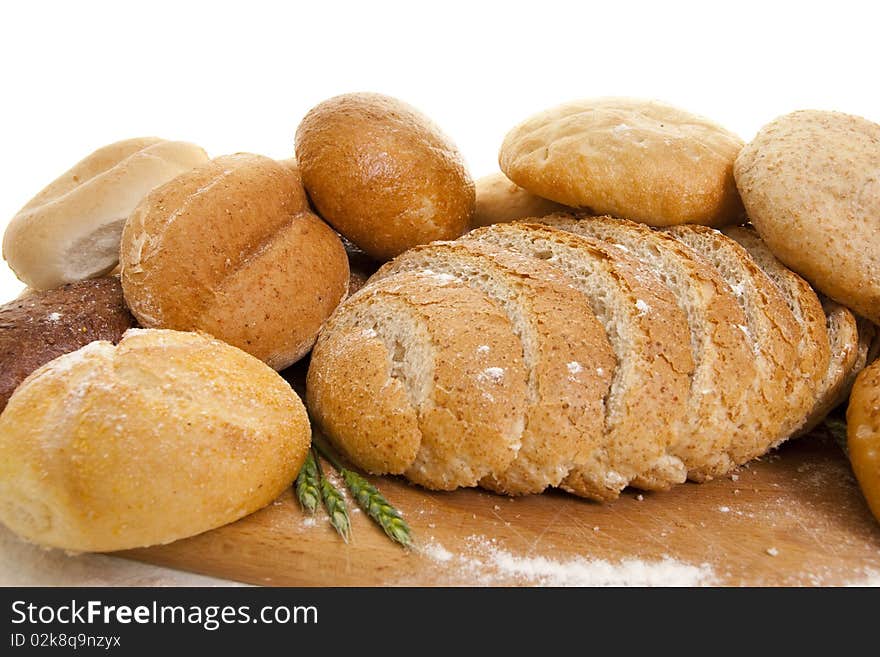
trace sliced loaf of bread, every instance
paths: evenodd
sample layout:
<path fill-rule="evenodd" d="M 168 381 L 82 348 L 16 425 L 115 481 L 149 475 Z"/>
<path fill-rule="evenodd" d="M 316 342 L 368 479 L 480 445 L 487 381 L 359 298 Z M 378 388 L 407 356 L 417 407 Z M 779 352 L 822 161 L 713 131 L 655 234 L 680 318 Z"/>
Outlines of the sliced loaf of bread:
<path fill-rule="evenodd" d="M 561 484 L 566 491 L 597 499 L 612 499 L 629 483 L 647 489 L 663 489 L 686 478 L 688 468 L 669 450 L 678 440 L 677 434 L 685 414 L 694 364 L 691 356 L 687 320 L 668 290 L 635 260 L 609 245 L 538 224 L 495 224 L 466 234 L 459 241 L 490 244 L 545 261 L 562 272 L 588 299 L 593 312 L 603 326 L 614 351 L 617 363 L 606 404 L 605 437 L 602 448 L 593 452 L 590 463 L 575 469 Z"/>
<path fill-rule="evenodd" d="M 604 429 L 604 403 L 615 367 L 615 358 L 603 328 L 593 314 L 587 301 L 558 270 L 539 260 L 477 242 L 436 242 L 408 250 L 381 268 L 371 279 L 371 283 L 402 272 L 418 272 L 452 276 L 490 297 L 504 310 L 522 344 L 523 358 L 528 374 L 529 401 L 521 447 L 516 458 L 507 470 L 484 478 L 481 485 L 492 490 L 509 494 L 539 493 L 549 486 L 557 486 L 573 468 L 588 463 L 590 454 L 601 446 Z M 477 349 L 487 351 L 495 347 L 488 340 Z"/>
<path fill-rule="evenodd" d="M 695 364 L 684 425 L 671 449 L 687 466 L 690 478 L 701 481 L 725 474 L 734 467 L 736 445 L 755 442 L 757 438 L 746 434 L 756 428 L 745 418 L 755 412 L 747 391 L 752 388 L 757 375 L 751 343 L 739 327 L 747 325 L 744 312 L 714 267 L 688 247 L 663 232 L 650 229 L 646 225 L 605 216 L 599 217 L 554 214 L 541 219 L 541 223 L 584 236 L 603 240 L 637 259 L 654 273 L 672 293 L 688 321 L 692 356 Z"/>

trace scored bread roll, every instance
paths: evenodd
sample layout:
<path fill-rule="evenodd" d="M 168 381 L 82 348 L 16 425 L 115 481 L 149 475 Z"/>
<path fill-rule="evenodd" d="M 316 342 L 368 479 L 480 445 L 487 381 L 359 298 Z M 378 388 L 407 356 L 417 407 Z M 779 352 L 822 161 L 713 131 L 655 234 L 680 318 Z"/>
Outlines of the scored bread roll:
<path fill-rule="evenodd" d="M 320 216 L 374 259 L 385 261 L 411 247 L 440 239 L 454 239 L 466 230 L 474 210 L 474 186 L 456 146 L 421 112 L 397 99 L 373 93 L 351 93 L 328 99 L 310 110 L 297 129 L 295 149 L 304 185 Z"/>
<path fill-rule="evenodd" d="M 746 393 L 757 375 L 751 343 L 739 327 L 746 324 L 745 314 L 716 270 L 694 251 L 663 232 L 654 230 L 642 224 L 608 217 L 578 217 L 568 214 L 554 214 L 541 219 L 542 223 L 584 236 L 603 240 L 637 259 L 654 273 L 672 293 L 688 321 L 692 356 L 695 364 L 684 423 L 671 450 L 686 464 L 690 479 L 702 481 L 727 473 L 736 463 L 735 445 L 754 440 L 746 435 L 749 426 L 747 416 L 754 413 L 754 398 Z"/>
<path fill-rule="evenodd" d="M 300 400 L 284 380 L 264 364 L 240 350 L 202 334 L 136 329 L 128 331 L 118 346 L 100 340 L 50 362 L 30 375 L 14 394 L 0 417 L 0 520 L 20 536 L 38 544 L 76 551 L 112 551 L 170 542 L 232 522 L 270 503 L 292 483 L 304 460 L 311 440 L 308 418 Z"/>
<path fill-rule="evenodd" d="M 246 351 L 280 370 L 296 361 L 310 351 L 321 325 L 348 291 L 349 271 L 346 253 L 336 233 L 308 210 L 307 199 L 293 167 L 258 155 L 238 154 L 218 158 L 177 178 L 151 192 L 133 212 L 123 231 L 121 247 L 122 284 L 128 305 L 142 326 L 204 331 Z"/>
<path fill-rule="evenodd" d="M 0 411 L 2 411 L 16 387 L 33 371 L 54 358 L 77 349 L 95 340 L 119 341 L 126 330 L 136 325 L 125 305 L 118 277 L 105 277 L 68 284 L 48 291 L 32 291 L 25 296 L 0 306 Z"/>
<path fill-rule="evenodd" d="M 23 282 L 36 289 L 47 289 L 71 282 L 101 276 L 113 270 L 119 260 L 119 242 L 124 222 L 135 207 L 148 192 L 178 175 L 206 162 L 209 158 L 200 147 L 185 142 L 167 141 L 156 138 L 141 138 L 117 142 L 99 149 L 78 163 L 39 193 L 13 217 L 6 230 L 3 240 L 3 254 L 10 267 Z"/>
<path fill-rule="evenodd" d="M 528 405 L 521 447 L 508 469 L 480 480 L 480 486 L 509 494 L 539 493 L 549 486 L 556 486 L 577 466 L 586 464 L 590 455 L 602 443 L 604 406 L 615 365 L 614 356 L 603 329 L 593 315 L 585 297 L 574 289 L 571 280 L 543 262 L 486 244 L 454 242 L 437 242 L 406 251 L 374 274 L 371 283 L 404 271 L 428 272 L 453 277 L 490 297 L 503 309 L 522 344 L 524 360 L 528 371 Z M 485 344 L 477 348 L 488 352 L 493 347 Z"/>

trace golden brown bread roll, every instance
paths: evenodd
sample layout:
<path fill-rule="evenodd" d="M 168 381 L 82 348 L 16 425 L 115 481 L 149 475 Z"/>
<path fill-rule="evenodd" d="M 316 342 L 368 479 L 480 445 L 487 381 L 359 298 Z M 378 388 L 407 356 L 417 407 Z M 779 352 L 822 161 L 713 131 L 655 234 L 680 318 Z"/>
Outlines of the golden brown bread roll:
<path fill-rule="evenodd" d="M 34 372 L 16 391 L 0 418 L 0 520 L 23 538 L 40 544 L 77 551 L 109 551 L 169 542 L 226 524 L 267 505 L 289 486 L 303 462 L 310 442 L 309 423 L 302 403 L 286 382 L 268 367 L 242 351 L 204 335 L 163 330 L 130 330 L 117 347 L 101 340 L 52 361 Z"/>
<path fill-rule="evenodd" d="M 306 115 L 296 132 L 296 154 L 305 187 L 319 215 L 373 258 L 386 260 L 411 247 L 439 239 L 454 239 L 466 230 L 474 210 L 474 185 L 455 146 L 429 119 L 412 107 L 396 99 L 377 94 L 357 93 L 334 97 L 319 104 Z"/>
<path fill-rule="evenodd" d="M 135 209 L 123 232 L 121 252 L 122 283 L 128 305 L 143 326 L 205 331 L 261 359 L 276 369 L 283 369 L 310 351 L 320 326 L 347 292 L 349 272 L 345 251 L 336 233 L 308 210 L 307 201 L 294 168 L 262 156 L 241 153 L 219 158 L 156 189 Z"/>
<path fill-rule="evenodd" d="M 126 330 L 136 325 L 125 305 L 118 277 L 106 277 L 91 280 L 72 283 L 48 291 L 33 291 L 0 307 L 0 411 L 2 411 L 16 387 L 34 370 L 58 356 L 75 350 L 95 340 L 119 341 Z"/>
<path fill-rule="evenodd" d="M 850 460 L 855 474 L 869 507 L 876 518 L 880 521 L 880 361 L 875 361 L 858 375 L 853 387 L 847 412 L 847 442 Z"/>
<path fill-rule="evenodd" d="M 54 181 L 30 201 L 11 221 L 4 236 L 3 253 L 10 267 L 24 283 L 38 289 L 50 289 L 66 283 L 104 275 L 115 267 L 119 256 L 119 241 L 124 222 L 137 204 L 150 190 L 182 173 L 207 162 L 208 157 L 200 147 L 184 142 L 171 142 L 155 138 L 141 138 L 117 142 L 97 150 Z"/>

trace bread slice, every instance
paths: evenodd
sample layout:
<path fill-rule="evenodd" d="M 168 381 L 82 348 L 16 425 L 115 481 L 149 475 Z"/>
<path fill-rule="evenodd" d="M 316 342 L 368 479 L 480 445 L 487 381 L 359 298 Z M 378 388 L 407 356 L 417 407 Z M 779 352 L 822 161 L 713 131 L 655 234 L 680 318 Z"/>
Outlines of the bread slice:
<path fill-rule="evenodd" d="M 743 247 L 717 230 L 697 225 L 684 225 L 668 229 L 669 233 L 696 251 L 712 264 L 729 286 L 746 314 L 746 325 L 740 327 L 752 341 L 756 364 L 759 374 L 752 404 L 755 414 L 752 419 L 756 423 L 753 442 L 735 446 L 737 463 L 743 463 L 764 454 L 770 447 L 785 439 L 787 428 L 807 415 L 812 404 L 811 398 L 805 397 L 797 386 L 799 380 L 797 347 L 800 340 L 800 332 L 794 316 L 776 286 Z"/>
<path fill-rule="evenodd" d="M 502 309 L 485 295 L 445 275 L 401 273 L 365 287 L 340 306 L 327 323 L 314 350 L 307 378 L 307 399 L 312 415 L 323 432 L 358 465 L 374 473 L 404 474 L 409 480 L 428 488 L 443 490 L 476 485 L 481 478 L 507 470 L 520 447 L 527 405 L 527 374 L 522 358 L 522 347 Z M 493 345 L 487 352 L 480 347 Z"/>
<path fill-rule="evenodd" d="M 686 466 L 668 450 L 678 439 L 677 432 L 685 412 L 693 365 L 689 347 L 687 322 L 671 295 L 656 278 L 619 250 L 602 243 L 541 225 L 520 223 L 496 225 L 475 230 L 459 239 L 464 242 L 488 243 L 543 260 L 563 272 L 587 298 L 594 314 L 603 326 L 618 360 L 606 405 L 604 449 L 594 451 L 589 464 L 576 469 L 562 482 L 562 488 L 581 495 L 598 499 L 613 499 L 629 483 L 649 489 L 661 489 L 686 479 Z"/>
<path fill-rule="evenodd" d="M 604 438 L 604 403 L 615 367 L 615 358 L 603 328 L 593 314 L 585 297 L 573 288 L 571 281 L 554 268 L 539 260 L 477 242 L 436 242 L 408 250 L 381 268 L 371 279 L 371 285 L 397 273 L 411 271 L 452 276 L 492 298 L 505 312 L 522 344 L 523 358 L 528 374 L 529 403 L 521 447 L 516 458 L 507 470 L 480 480 L 481 485 L 494 491 L 517 495 L 541 492 L 549 486 L 557 486 L 574 467 L 585 463 Z M 477 349 L 487 351 L 495 347 L 487 341 Z"/>
<path fill-rule="evenodd" d="M 826 331 L 828 336 L 830 353 L 829 365 L 816 391 L 816 401 L 811 411 L 793 437 L 804 436 L 821 423 L 831 410 L 837 406 L 848 392 L 846 388 L 848 379 L 851 384 L 860 369 L 864 367 L 867 356 L 867 341 L 859 340 L 861 336 L 856 318 L 849 309 L 830 299 L 824 298 L 821 301 L 826 320 Z"/>
<path fill-rule="evenodd" d="M 778 260 L 754 229 L 738 226 L 725 228 L 722 232 L 744 248 L 778 288 L 797 322 L 799 333 L 797 349 L 800 377 L 795 380 L 795 396 L 812 400 L 812 408 L 820 396 L 820 387 L 828 371 L 831 358 L 829 337 L 826 325 L 826 317 L 819 299 L 808 283 Z M 784 440 L 804 424 L 806 417 L 792 416 L 780 432 Z"/>
<path fill-rule="evenodd" d="M 746 324 L 745 314 L 716 270 L 694 251 L 672 237 L 641 224 L 605 216 L 597 217 L 555 214 L 542 218 L 541 222 L 563 230 L 605 241 L 637 259 L 654 273 L 671 292 L 688 321 L 691 351 L 695 366 L 688 397 L 687 412 L 675 443 L 670 450 L 686 464 L 691 479 L 702 481 L 727 473 L 734 467 L 730 446 L 751 440 L 742 433 L 747 430 L 743 418 L 752 411 L 745 402 L 749 400 L 745 392 L 755 379 L 756 373 L 751 343 L 738 327 Z"/>

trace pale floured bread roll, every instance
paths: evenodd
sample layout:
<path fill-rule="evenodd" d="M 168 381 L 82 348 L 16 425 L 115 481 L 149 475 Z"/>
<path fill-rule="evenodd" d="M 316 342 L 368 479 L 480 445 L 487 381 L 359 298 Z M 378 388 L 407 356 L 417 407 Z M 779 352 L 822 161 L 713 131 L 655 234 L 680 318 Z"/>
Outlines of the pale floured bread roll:
<path fill-rule="evenodd" d="M 535 195 L 512 182 L 501 172 L 479 178 L 475 183 L 476 193 L 476 207 L 471 223 L 472 227 L 486 226 L 497 223 L 504 223 L 527 218 L 539 218 L 557 212 L 566 211 L 566 206 Z"/>
<path fill-rule="evenodd" d="M 311 349 L 321 325 L 348 291 L 349 271 L 345 250 L 336 232 L 308 210 L 308 203 L 295 168 L 265 157 L 243 153 L 219 158 L 182 175 L 151 192 L 133 212 L 123 231 L 121 246 L 122 283 L 126 301 L 142 327 L 201 330 L 242 349 L 280 370 L 297 361 Z"/>
<path fill-rule="evenodd" d="M 304 460 L 310 441 L 309 422 L 301 401 L 286 382 L 268 367 L 244 352 L 202 334 L 136 329 L 129 331 L 117 347 L 101 340 L 49 362 L 29 376 L 13 395 L 0 418 L 0 520 L 20 536 L 38 544 L 76 551 L 110 551 L 170 542 L 232 522 L 268 504 L 290 485 Z"/>
<path fill-rule="evenodd" d="M 99 149 L 77 164 L 38 194 L 11 220 L 3 239 L 3 254 L 10 267 L 23 282 L 35 289 L 49 289 L 70 282 L 101 276 L 113 270 L 118 261 L 120 236 L 125 221 L 142 198 L 154 188 L 209 160 L 204 150 L 190 143 L 163 140 L 156 138 L 140 138 L 118 142 Z"/>
<path fill-rule="evenodd" d="M 733 163 L 744 143 L 737 136 L 707 119 L 657 101 L 609 97 L 570 102 L 537 114 L 516 126 L 506 135 L 499 154 L 499 163 L 503 172 L 518 185 L 537 195 L 574 207 L 590 208 L 595 214 L 607 214 L 657 226 L 696 223 L 717 226 L 737 222 L 745 215 L 733 176 Z"/>

